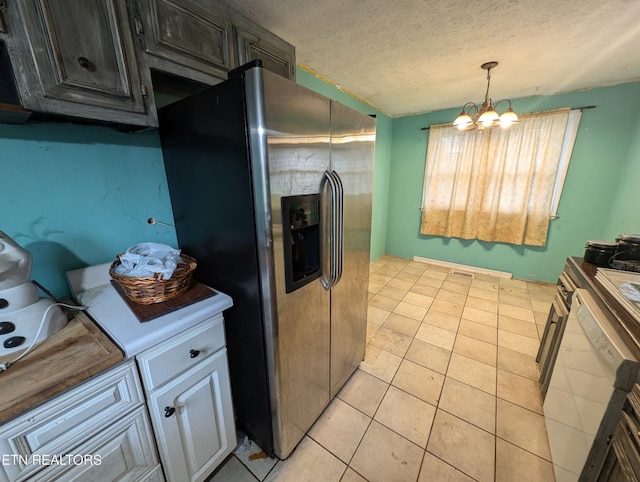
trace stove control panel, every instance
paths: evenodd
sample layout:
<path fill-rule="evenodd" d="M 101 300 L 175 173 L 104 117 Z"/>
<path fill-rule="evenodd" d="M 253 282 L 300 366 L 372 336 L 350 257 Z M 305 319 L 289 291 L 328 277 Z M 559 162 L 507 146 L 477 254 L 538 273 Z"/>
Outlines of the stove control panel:
<path fill-rule="evenodd" d="M 22 351 L 42 341 L 63 327 L 67 321 L 65 313 L 49 299 L 40 298 L 37 287 L 29 280 L 32 264 L 31 254 L 0 230 L 0 363 L 10 362 L 12 358 L 4 356 L 18 350 Z"/>

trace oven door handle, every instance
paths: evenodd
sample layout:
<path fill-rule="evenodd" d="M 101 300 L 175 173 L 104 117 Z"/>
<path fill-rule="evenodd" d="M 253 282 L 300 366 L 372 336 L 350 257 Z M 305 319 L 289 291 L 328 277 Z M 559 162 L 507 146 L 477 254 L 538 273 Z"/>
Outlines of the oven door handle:
<path fill-rule="evenodd" d="M 558 280 L 557 285 L 558 294 L 563 300 L 567 307 L 571 307 L 573 296 L 577 287 L 569 277 L 566 272 L 562 272 Z"/>

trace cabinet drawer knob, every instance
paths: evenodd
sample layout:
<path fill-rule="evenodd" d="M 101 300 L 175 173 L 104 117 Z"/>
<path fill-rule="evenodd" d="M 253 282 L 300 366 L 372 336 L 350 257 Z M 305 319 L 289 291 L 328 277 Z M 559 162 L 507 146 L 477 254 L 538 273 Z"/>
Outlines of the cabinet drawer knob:
<path fill-rule="evenodd" d="M 96 66 L 91 61 L 84 57 L 79 57 L 77 60 L 80 66 L 86 69 L 91 72 L 95 72 L 96 70 Z"/>
<path fill-rule="evenodd" d="M 189 353 L 190 358 L 195 358 L 200 355 L 200 351 L 198 350 L 191 349 Z"/>
<path fill-rule="evenodd" d="M 175 412 L 175 409 L 176 408 L 167 406 L 164 410 L 165 410 L 164 416 L 167 417 L 167 418 L 172 416 Z"/>

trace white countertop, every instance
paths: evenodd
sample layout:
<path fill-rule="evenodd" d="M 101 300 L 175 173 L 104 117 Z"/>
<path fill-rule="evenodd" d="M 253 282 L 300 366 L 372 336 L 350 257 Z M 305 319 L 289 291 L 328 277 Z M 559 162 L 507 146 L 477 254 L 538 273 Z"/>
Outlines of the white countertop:
<path fill-rule="evenodd" d="M 214 290 L 215 295 L 146 322 L 140 322 L 112 285 L 109 273 L 110 262 L 67 272 L 67 277 L 71 289 L 77 300 L 88 308 L 87 312 L 93 319 L 120 347 L 127 357 L 132 357 L 153 346 L 172 337 L 193 326 L 231 307 L 234 303 L 228 295 Z"/>

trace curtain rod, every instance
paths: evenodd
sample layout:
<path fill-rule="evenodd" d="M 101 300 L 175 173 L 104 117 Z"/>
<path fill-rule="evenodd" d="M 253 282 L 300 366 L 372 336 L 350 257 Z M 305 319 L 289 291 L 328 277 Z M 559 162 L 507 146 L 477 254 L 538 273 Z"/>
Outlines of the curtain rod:
<path fill-rule="evenodd" d="M 579 110 L 583 111 L 584 110 L 594 109 L 598 106 L 592 105 L 588 106 L 585 106 L 572 108 L 569 110 Z M 423 131 L 431 129 L 430 128 L 430 126 L 425 126 L 427 127 L 423 127 L 419 130 Z"/>

